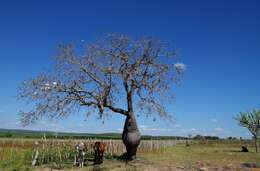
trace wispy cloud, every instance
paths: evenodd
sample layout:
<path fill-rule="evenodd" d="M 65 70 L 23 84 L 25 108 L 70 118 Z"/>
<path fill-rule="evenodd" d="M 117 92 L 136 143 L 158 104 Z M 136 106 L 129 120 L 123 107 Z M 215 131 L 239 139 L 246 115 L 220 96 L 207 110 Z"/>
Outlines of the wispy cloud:
<path fill-rule="evenodd" d="M 198 130 L 195 128 L 191 128 L 190 131 L 195 132 Z"/>
<path fill-rule="evenodd" d="M 65 127 L 61 124 L 53 121 L 50 121 L 42 120 L 32 125 L 30 125 L 24 128 L 27 129 L 35 130 L 46 131 L 58 131 L 60 132 L 65 131 Z M 20 127 L 20 122 L 16 122 L 15 124 Z"/>
<path fill-rule="evenodd" d="M 215 131 L 219 132 L 223 132 L 225 130 L 223 128 L 219 127 L 218 127 L 214 129 Z"/>
<path fill-rule="evenodd" d="M 147 125 L 140 125 L 139 128 L 141 131 L 170 131 L 173 129 L 167 128 L 159 128 L 151 127 Z"/>
<path fill-rule="evenodd" d="M 61 125 L 57 123 L 54 123 L 52 124 L 50 129 L 57 131 L 61 131 L 65 130 L 64 126 Z"/>
<path fill-rule="evenodd" d="M 16 124 L 14 125 L 21 126 L 22 125 L 20 121 L 18 121 L 14 123 Z"/>
<path fill-rule="evenodd" d="M 215 118 L 213 118 L 209 120 L 212 121 L 210 122 L 216 123 L 219 121 Z"/>
<path fill-rule="evenodd" d="M 179 128 L 183 126 L 180 124 L 175 124 L 174 126 L 175 128 Z"/>
<path fill-rule="evenodd" d="M 168 132 L 173 131 L 173 129 L 167 128 L 163 128 L 153 127 L 146 125 L 139 125 L 139 130 L 144 133 L 151 133 L 155 132 L 153 133 L 157 132 L 155 133 L 162 132 Z M 118 128 L 117 130 L 118 132 L 122 132 L 123 130 L 122 128 Z"/>
<path fill-rule="evenodd" d="M 122 132 L 124 130 L 122 128 L 118 128 L 117 130 L 118 132 Z"/>

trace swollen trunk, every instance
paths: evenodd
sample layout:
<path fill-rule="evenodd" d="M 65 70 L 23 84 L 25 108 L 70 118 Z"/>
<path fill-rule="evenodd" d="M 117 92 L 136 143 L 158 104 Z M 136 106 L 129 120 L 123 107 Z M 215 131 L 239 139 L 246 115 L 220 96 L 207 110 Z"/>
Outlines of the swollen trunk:
<path fill-rule="evenodd" d="M 140 133 L 138 129 L 135 117 L 133 113 L 130 113 L 126 118 L 123 132 L 122 137 L 122 139 L 127 151 L 127 158 L 128 160 L 132 160 L 136 158 L 136 154 L 139 143 L 140 143 L 141 137 Z"/>

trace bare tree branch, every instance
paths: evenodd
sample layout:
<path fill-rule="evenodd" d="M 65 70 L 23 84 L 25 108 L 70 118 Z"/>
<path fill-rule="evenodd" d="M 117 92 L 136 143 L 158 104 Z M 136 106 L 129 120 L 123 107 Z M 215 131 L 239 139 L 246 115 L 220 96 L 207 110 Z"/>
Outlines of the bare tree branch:
<path fill-rule="evenodd" d="M 71 44 L 59 46 L 54 70 L 50 73 L 45 73 L 22 83 L 19 89 L 19 97 L 35 105 L 31 112 L 21 112 L 22 120 L 25 123 L 33 122 L 45 116 L 50 117 L 64 117 L 78 109 L 85 109 L 81 106 L 86 106 L 88 110 L 92 109 L 93 113 L 98 112 L 101 117 L 106 113 L 118 113 L 126 116 L 135 111 L 140 113 L 145 110 L 153 114 L 157 113 L 162 117 L 171 118 L 158 98 L 164 96 L 171 96 L 173 92 L 172 88 L 175 79 L 181 75 L 180 68 L 175 68 L 176 61 L 172 52 L 166 44 L 158 40 L 147 38 L 137 40 L 133 40 L 124 35 L 118 34 L 110 34 L 105 38 L 87 46 L 83 54 L 76 53 L 75 49 Z M 128 106 L 125 110 L 123 106 Z"/>

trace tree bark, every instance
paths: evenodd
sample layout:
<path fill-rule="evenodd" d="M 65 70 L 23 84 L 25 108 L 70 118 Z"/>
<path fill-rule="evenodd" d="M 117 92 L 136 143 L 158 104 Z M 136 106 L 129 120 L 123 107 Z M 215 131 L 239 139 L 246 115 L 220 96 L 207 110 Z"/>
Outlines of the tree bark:
<path fill-rule="evenodd" d="M 132 160 L 136 159 L 136 154 L 139 143 L 140 145 L 141 136 L 137 126 L 137 124 L 134 113 L 132 112 L 130 112 L 129 115 L 127 115 L 124 126 L 124 129 L 122 135 L 122 139 L 124 144 L 126 148 L 127 154 L 127 160 Z"/>
<path fill-rule="evenodd" d="M 258 146 L 257 141 L 257 137 L 254 137 L 255 143 L 255 148 L 257 154 L 258 152 Z"/>

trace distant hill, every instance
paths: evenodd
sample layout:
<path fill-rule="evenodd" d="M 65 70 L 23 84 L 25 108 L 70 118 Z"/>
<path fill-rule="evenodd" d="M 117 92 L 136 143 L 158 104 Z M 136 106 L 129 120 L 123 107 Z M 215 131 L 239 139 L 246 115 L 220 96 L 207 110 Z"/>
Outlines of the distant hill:
<path fill-rule="evenodd" d="M 28 130 L 20 129 L 1 129 L 0 127 L 0 138 L 40 138 L 44 137 L 48 139 L 54 138 L 63 139 L 86 139 L 90 138 L 101 139 L 121 139 L 121 134 L 119 133 L 102 133 L 98 134 L 92 133 L 73 133 L 63 132 L 43 131 Z M 158 136 L 144 135 L 143 134 L 142 139 L 185 139 L 185 137 L 175 136 Z"/>

